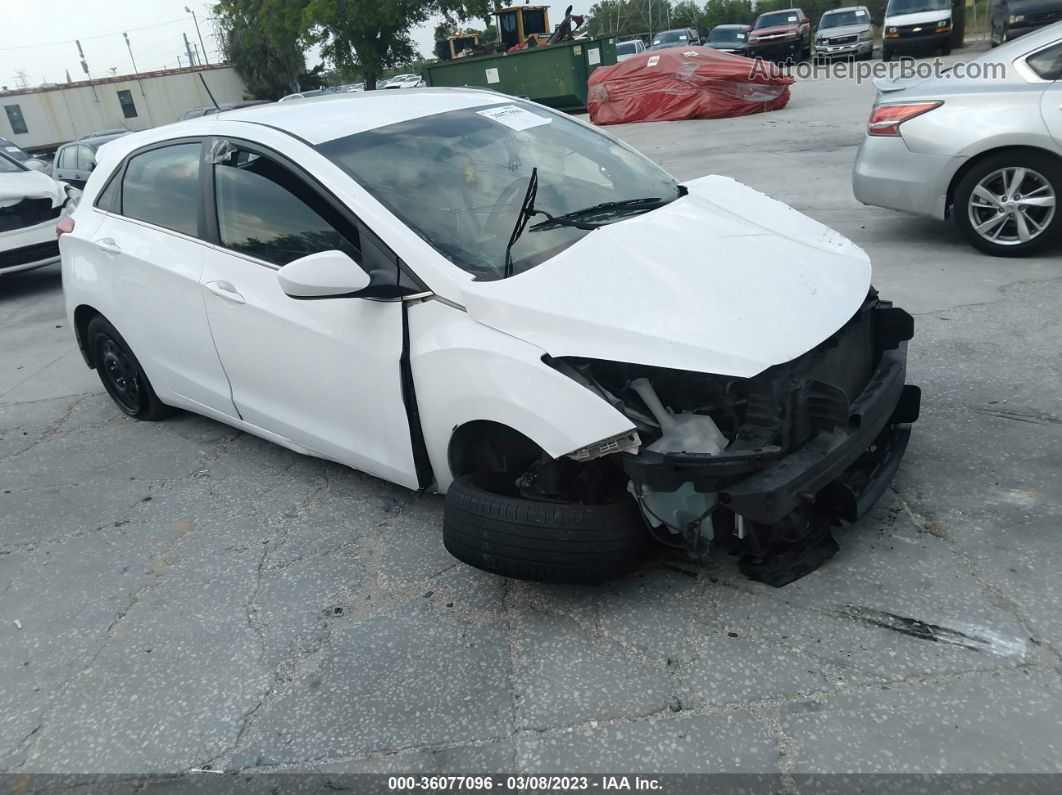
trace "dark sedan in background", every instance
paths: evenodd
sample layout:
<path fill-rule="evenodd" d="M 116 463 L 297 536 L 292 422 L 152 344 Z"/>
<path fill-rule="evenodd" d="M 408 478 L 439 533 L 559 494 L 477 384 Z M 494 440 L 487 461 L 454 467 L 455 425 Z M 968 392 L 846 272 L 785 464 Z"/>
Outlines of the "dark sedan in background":
<path fill-rule="evenodd" d="M 744 56 L 749 56 L 749 35 L 751 31 L 751 26 L 742 24 L 724 24 L 716 26 L 712 29 L 705 41 L 705 45 L 722 51 Z"/>

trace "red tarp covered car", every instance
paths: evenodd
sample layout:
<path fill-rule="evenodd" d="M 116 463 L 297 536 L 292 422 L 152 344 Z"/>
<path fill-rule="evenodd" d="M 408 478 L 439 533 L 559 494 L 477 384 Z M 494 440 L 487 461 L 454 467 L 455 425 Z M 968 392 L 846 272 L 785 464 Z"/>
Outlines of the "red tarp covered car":
<path fill-rule="evenodd" d="M 598 67 L 588 80 L 588 109 L 592 122 L 602 125 L 635 122 L 720 118 L 744 115 L 783 108 L 790 97 L 789 87 L 794 81 L 773 64 L 724 53 L 710 47 L 692 46 L 646 52 L 611 66 Z"/>

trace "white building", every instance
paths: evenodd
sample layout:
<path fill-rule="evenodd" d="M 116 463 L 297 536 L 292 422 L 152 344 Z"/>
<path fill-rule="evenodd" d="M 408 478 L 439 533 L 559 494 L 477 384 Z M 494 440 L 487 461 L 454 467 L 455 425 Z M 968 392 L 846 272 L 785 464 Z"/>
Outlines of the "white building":
<path fill-rule="evenodd" d="M 50 149 L 93 131 L 121 128 L 140 130 L 178 121 L 189 108 L 214 105 L 210 94 L 218 104 L 247 100 L 245 84 L 231 66 L 222 64 L 191 67 L 41 86 L 34 88 L 0 91 L 0 103 L 4 111 L 0 116 L 0 137 L 9 139 L 25 149 Z"/>

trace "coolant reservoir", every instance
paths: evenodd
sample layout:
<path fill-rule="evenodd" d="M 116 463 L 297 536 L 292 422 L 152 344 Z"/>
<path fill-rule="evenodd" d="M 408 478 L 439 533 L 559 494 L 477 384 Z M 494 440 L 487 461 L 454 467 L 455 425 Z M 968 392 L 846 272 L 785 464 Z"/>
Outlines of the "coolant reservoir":
<path fill-rule="evenodd" d="M 651 450 L 664 453 L 678 453 L 682 452 L 708 454 L 718 454 L 726 448 L 728 441 L 709 416 L 690 413 L 675 414 L 663 406 L 648 379 L 640 378 L 631 382 L 631 387 L 636 391 L 659 424 L 662 432 L 661 438 L 647 447 Z"/>
<path fill-rule="evenodd" d="M 640 377 L 632 382 L 631 386 L 641 398 L 660 426 L 662 434 L 660 438 L 647 447 L 650 451 L 665 453 L 681 453 L 718 454 L 724 450 L 729 442 L 709 416 L 690 413 L 674 414 L 662 404 L 648 380 Z M 655 527 L 665 525 L 675 534 L 695 531 L 700 539 L 710 539 L 714 536 L 710 514 L 716 503 L 716 494 L 697 492 L 691 482 L 686 482 L 673 492 L 662 492 L 643 488 L 639 501 L 647 520 Z"/>

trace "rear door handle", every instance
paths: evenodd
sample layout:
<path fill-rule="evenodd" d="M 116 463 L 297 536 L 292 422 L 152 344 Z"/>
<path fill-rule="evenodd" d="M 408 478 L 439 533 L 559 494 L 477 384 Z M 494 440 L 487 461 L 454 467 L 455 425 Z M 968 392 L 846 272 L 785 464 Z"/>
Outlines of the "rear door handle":
<path fill-rule="evenodd" d="M 245 299 L 230 282 L 222 280 L 208 282 L 204 286 L 214 294 L 225 300 L 235 304 L 245 304 Z"/>
<path fill-rule="evenodd" d="M 95 240 L 94 243 L 98 249 L 109 255 L 115 256 L 121 253 L 121 248 L 113 239 L 108 237 Z"/>

